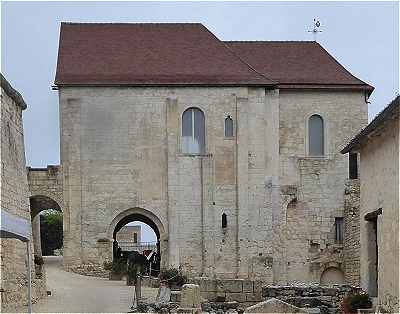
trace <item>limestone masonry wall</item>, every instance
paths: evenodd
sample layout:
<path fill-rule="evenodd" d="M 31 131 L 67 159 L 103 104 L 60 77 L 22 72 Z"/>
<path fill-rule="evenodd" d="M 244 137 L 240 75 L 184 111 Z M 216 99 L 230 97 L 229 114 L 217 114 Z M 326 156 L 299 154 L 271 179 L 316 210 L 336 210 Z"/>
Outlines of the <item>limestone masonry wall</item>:
<path fill-rule="evenodd" d="M 282 207 L 275 228 L 277 236 L 275 243 L 274 266 L 277 274 L 273 278 L 280 278 L 274 283 L 305 282 L 320 282 L 323 272 L 329 268 L 336 268 L 343 272 L 342 244 L 335 242 L 335 217 L 344 217 L 344 190 L 346 181 L 348 177 L 348 163 L 347 156 L 340 155 L 340 150 L 367 122 L 367 106 L 362 92 L 353 92 L 311 91 L 280 91 L 279 98 L 280 107 L 279 122 L 280 141 L 279 145 L 280 157 L 280 181 L 282 197 Z M 308 118 L 314 114 L 319 114 L 324 120 L 324 156 L 308 156 Z"/>
<path fill-rule="evenodd" d="M 199 285 L 201 294 L 202 297 L 210 302 L 230 302 L 235 301 L 241 303 L 241 307 L 248 307 L 263 300 L 262 293 L 262 287 L 265 283 L 260 280 L 238 279 L 214 279 L 202 277 L 203 278 L 193 278 L 192 283 Z"/>
<path fill-rule="evenodd" d="M 320 313 L 340 313 L 339 307 L 342 301 L 347 295 L 361 293 L 362 289 L 361 288 L 349 285 L 321 286 L 317 285 L 271 286 L 266 285 L 262 289 L 262 295 L 264 299 L 275 298 L 293 305 L 297 307 L 318 308 L 320 309 Z"/>
<path fill-rule="evenodd" d="M 344 270 L 346 282 L 350 284 L 360 286 L 360 184 L 358 179 L 348 180 L 345 187 L 344 222 L 345 233 L 344 236 L 344 247 L 343 251 L 344 257 Z"/>
<path fill-rule="evenodd" d="M 361 287 L 372 293 L 371 285 L 376 280 L 372 277 L 375 267 L 373 258 L 375 254 L 374 241 L 373 237 L 375 232 L 370 228 L 371 222 L 365 220 L 365 215 L 381 208 L 382 214 L 377 216 L 377 224 L 378 268 L 377 289 L 378 302 L 389 312 L 399 312 L 399 295 L 399 194 L 399 114 L 389 120 L 378 130 L 376 136 L 372 136 L 368 139 L 368 143 L 360 149 L 360 180 L 361 184 L 360 191 L 361 195 L 360 208 L 360 235 L 361 247 L 360 251 L 361 271 Z"/>
<path fill-rule="evenodd" d="M 342 244 L 335 245 L 334 218 L 344 216 L 344 189 L 347 178 L 347 158 L 339 153 L 339 148 L 367 123 L 367 107 L 362 92 L 267 90 L 263 88 L 231 87 L 159 87 L 113 88 L 63 87 L 59 89 L 61 132 L 61 162 L 63 171 L 64 225 L 64 261 L 67 269 L 84 265 L 102 265 L 103 261 L 111 259 L 113 229 L 120 220 L 133 215 L 152 220 L 159 231 L 162 266 L 180 266 L 190 276 L 215 276 L 222 279 L 237 278 L 261 279 L 268 283 L 319 282 L 326 269 L 344 272 Z M 181 152 L 181 124 L 183 111 L 195 106 L 205 113 L 206 146 L 204 155 L 188 155 Z M 307 150 L 308 118 L 313 114 L 321 114 L 325 124 L 325 156 L 310 157 Z M 224 137 L 224 122 L 227 115 L 233 119 L 234 137 Z M 222 214 L 228 219 L 226 228 L 221 227 Z"/>
<path fill-rule="evenodd" d="M 1 187 L 0 204 L 1 210 L 30 221 L 29 199 L 29 195 L 25 163 L 25 154 L 23 137 L 22 110 L 21 106 L 17 104 L 13 98 L 9 96 L 3 88 L 3 83 L 2 81 L 1 96 L 1 157 Z M 27 303 L 27 281 L 25 261 L 26 259 L 26 244 L 17 239 L 0 239 L 1 257 L 0 266 L 1 294 L 1 311 L 14 311 L 19 307 Z M 33 291 L 33 300 L 34 302 L 45 295 L 46 291 L 45 282 L 45 276 L 36 276 L 35 269 L 36 268 L 32 267 Z"/>

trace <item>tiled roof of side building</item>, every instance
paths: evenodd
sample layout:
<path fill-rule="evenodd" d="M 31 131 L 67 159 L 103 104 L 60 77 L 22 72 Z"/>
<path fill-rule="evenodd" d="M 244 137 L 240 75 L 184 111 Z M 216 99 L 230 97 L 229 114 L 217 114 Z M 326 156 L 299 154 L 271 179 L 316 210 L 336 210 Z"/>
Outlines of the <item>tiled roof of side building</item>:
<path fill-rule="evenodd" d="M 265 75 L 260 74 L 239 58 L 206 28 L 201 24 L 178 23 L 174 24 L 169 23 L 159 24 L 61 23 L 57 69 L 55 81 L 55 85 L 209 85 L 252 85 L 273 86 L 277 84 Z"/>
<path fill-rule="evenodd" d="M 6 79 L 3 75 L 4 74 L 0 73 L 0 83 L 2 88 L 8 96 L 12 98 L 18 106 L 20 106 L 24 111 L 27 107 L 27 106 L 21 94 L 11 86 L 11 85 Z"/>
<path fill-rule="evenodd" d="M 257 71 L 263 74 L 267 74 L 269 78 L 278 81 L 281 87 L 292 87 L 296 86 L 307 87 L 307 85 L 328 85 L 345 88 L 366 89 L 370 94 L 374 88 L 354 76 L 348 71 L 338 62 L 319 44 L 313 41 L 226 41 L 225 43 L 239 56 L 254 67 Z"/>

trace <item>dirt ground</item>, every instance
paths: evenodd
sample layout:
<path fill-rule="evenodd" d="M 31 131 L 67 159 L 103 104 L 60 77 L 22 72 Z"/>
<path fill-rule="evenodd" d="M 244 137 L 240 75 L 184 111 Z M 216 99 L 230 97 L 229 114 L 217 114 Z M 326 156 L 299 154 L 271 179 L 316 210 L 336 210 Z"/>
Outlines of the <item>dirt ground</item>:
<path fill-rule="evenodd" d="M 33 305 L 33 312 L 38 313 L 82 312 L 89 313 L 127 313 L 132 303 L 132 297 L 134 288 L 126 285 L 125 281 L 109 281 L 108 279 L 84 276 L 62 270 L 62 257 L 49 256 L 44 258 L 45 260 L 47 279 L 47 290 L 51 290 L 52 294 L 46 298 Z M 158 289 L 142 287 L 142 295 L 144 299 L 149 301 L 154 302 Z"/>

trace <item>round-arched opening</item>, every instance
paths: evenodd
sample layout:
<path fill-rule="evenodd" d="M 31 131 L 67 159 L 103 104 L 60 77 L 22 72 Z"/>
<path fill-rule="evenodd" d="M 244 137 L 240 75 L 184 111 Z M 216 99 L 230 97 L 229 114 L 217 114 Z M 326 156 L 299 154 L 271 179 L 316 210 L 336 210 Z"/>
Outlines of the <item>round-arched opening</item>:
<path fill-rule="evenodd" d="M 155 276 L 159 274 L 161 262 L 161 255 L 162 251 L 161 246 L 161 240 L 164 230 L 159 220 L 153 215 L 146 215 L 147 211 L 139 209 L 129 211 L 116 217 L 110 227 L 111 229 L 113 242 L 112 249 L 112 257 L 114 261 L 117 259 L 121 259 L 125 260 L 131 254 L 135 252 L 145 257 L 147 261 L 145 265 L 145 271 L 147 275 Z"/>
<path fill-rule="evenodd" d="M 30 196 L 30 203 L 31 215 L 32 219 L 43 210 L 50 210 L 48 209 L 55 210 L 61 212 L 62 212 L 60 205 L 53 199 L 47 196 L 41 195 Z"/>
<path fill-rule="evenodd" d="M 342 284 L 345 282 L 344 272 L 340 269 L 335 267 L 329 267 L 322 273 L 320 281 L 321 285 L 325 285 Z"/>
<path fill-rule="evenodd" d="M 42 256 L 53 255 L 63 255 L 63 213 L 60 205 L 53 198 L 43 195 L 34 195 L 29 198 L 30 202 L 30 207 L 32 227 L 32 235 L 34 247 L 34 261 L 36 265 L 36 275 L 41 276 L 42 268 L 43 261 Z"/>

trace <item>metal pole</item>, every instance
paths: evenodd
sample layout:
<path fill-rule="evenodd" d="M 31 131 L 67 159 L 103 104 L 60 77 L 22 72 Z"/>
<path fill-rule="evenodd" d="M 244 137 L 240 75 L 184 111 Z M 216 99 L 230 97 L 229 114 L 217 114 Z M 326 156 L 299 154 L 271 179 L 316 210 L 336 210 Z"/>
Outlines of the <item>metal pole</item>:
<path fill-rule="evenodd" d="M 26 242 L 27 246 L 27 269 L 28 287 L 28 313 L 32 313 L 32 309 L 31 292 L 31 256 L 30 241 L 28 241 Z"/>

